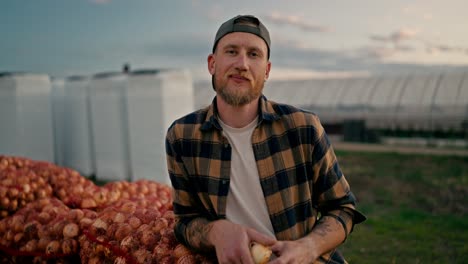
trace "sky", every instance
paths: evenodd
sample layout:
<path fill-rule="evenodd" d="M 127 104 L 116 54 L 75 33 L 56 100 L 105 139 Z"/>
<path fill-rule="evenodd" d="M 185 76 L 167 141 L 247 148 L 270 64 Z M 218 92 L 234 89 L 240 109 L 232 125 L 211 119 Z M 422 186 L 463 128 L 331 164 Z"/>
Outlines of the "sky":
<path fill-rule="evenodd" d="M 464 0 L 293 0 L 286 1 L 274 0 L 257 1 L 249 0 L 226 1 L 201 0 L 2 0 L 0 11 L 0 72 L 23 72 L 44 73 L 56 77 L 64 77 L 74 75 L 89 75 L 102 72 L 120 71 L 124 63 L 128 63 L 133 70 L 142 69 L 177 68 L 189 69 L 196 80 L 210 77 L 206 65 L 207 56 L 211 51 L 216 30 L 225 21 L 239 14 L 251 14 L 259 17 L 269 30 L 271 37 L 271 78 L 288 78 L 308 76 L 324 76 L 336 74 L 365 74 L 389 71 L 424 71 L 428 69 L 468 69 L 468 2 Z"/>

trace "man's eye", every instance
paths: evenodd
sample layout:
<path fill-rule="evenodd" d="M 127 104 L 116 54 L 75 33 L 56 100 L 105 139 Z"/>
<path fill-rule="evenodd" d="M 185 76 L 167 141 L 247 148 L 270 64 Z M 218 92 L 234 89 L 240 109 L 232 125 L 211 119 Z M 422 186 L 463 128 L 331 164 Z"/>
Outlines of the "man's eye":
<path fill-rule="evenodd" d="M 226 53 L 230 54 L 234 54 L 237 52 L 234 50 L 226 50 Z"/>
<path fill-rule="evenodd" d="M 249 54 L 253 57 L 257 57 L 259 54 L 256 52 L 252 52 Z"/>

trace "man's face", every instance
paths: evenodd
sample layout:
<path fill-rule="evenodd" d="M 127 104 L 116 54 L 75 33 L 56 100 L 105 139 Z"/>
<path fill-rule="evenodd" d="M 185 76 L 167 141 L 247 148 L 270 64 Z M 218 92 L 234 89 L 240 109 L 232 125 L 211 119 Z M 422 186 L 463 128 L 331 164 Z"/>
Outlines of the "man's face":
<path fill-rule="evenodd" d="M 268 60 L 268 51 L 267 46 L 263 39 L 251 33 L 235 32 L 227 35 L 220 39 L 214 54 L 208 55 L 208 69 L 213 76 L 214 86 L 219 96 L 227 103 L 234 106 L 241 106 L 249 103 L 256 99 L 261 95 L 264 84 L 269 75 L 271 64 Z"/>

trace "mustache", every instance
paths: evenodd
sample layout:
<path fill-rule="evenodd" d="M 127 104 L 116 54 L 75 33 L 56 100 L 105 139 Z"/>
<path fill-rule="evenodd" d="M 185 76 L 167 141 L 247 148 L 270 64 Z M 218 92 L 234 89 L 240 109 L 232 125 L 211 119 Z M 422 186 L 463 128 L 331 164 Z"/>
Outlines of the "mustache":
<path fill-rule="evenodd" d="M 251 80 L 251 75 L 245 72 L 239 71 L 233 71 L 226 74 L 229 76 L 238 76 L 246 79 Z"/>

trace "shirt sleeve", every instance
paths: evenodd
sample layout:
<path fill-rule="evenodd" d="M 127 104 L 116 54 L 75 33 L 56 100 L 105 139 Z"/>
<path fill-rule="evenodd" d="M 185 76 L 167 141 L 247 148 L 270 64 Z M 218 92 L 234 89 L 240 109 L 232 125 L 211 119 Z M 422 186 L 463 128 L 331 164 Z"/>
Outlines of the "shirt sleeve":
<path fill-rule="evenodd" d="M 193 194 L 190 190 L 190 181 L 182 159 L 181 144 L 180 140 L 176 140 L 174 127 L 171 127 L 167 132 L 165 145 L 166 147 L 166 155 L 168 171 L 173 189 L 173 208 L 176 218 L 176 222 L 174 230 L 175 235 L 178 241 L 189 247 L 191 247 L 188 242 L 186 236 L 187 227 L 193 219 L 199 217 L 197 210 L 197 203 Z"/>
<path fill-rule="evenodd" d="M 313 189 L 314 197 L 317 208 L 321 215 L 330 215 L 339 217 L 340 222 L 344 225 L 345 232 L 348 234 L 352 231 L 354 225 L 362 222 L 367 219 L 363 214 L 356 210 L 356 199 L 345 177 L 340 168 L 335 154 L 328 137 L 318 119 L 316 134 L 317 138 L 313 148 L 312 158 L 314 166 L 314 185 Z M 341 217 L 349 215 L 351 217 Z"/>

